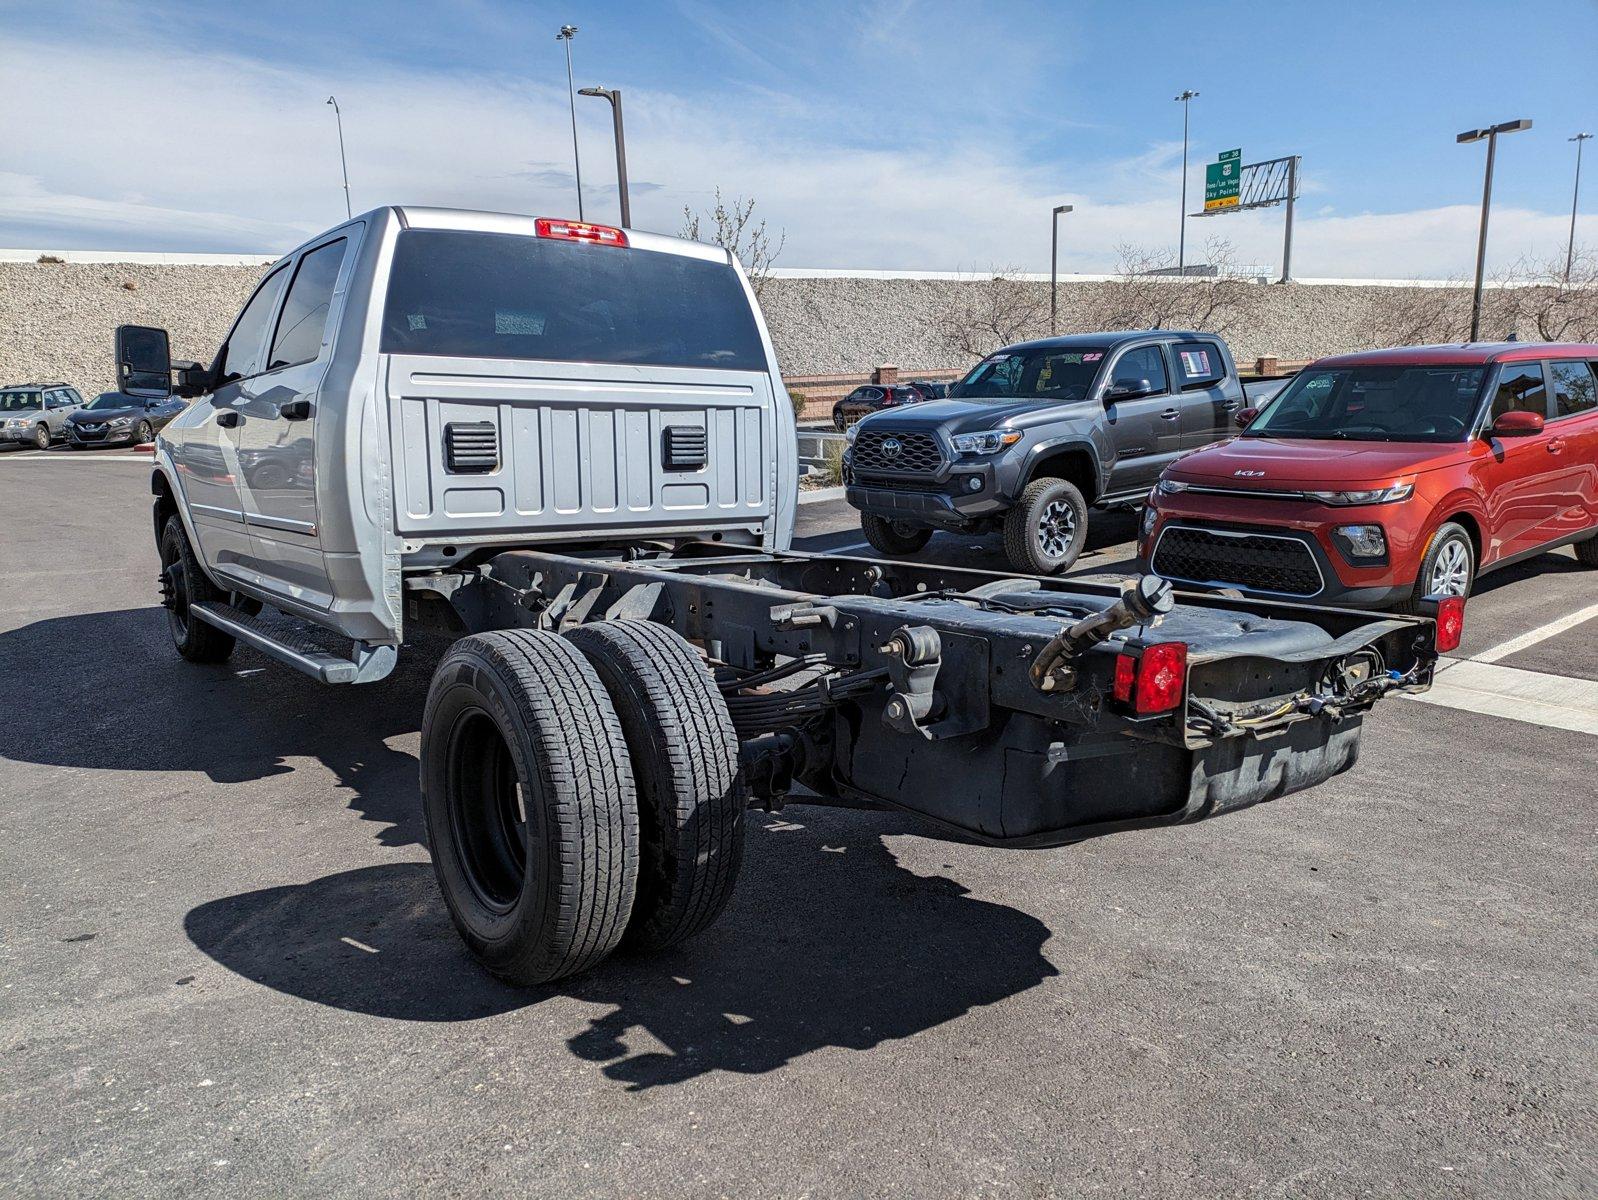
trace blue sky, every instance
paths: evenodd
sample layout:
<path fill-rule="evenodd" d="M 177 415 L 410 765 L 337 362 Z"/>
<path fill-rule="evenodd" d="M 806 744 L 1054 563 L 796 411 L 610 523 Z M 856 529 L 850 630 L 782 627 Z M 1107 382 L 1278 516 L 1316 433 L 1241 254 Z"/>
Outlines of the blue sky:
<path fill-rule="evenodd" d="M 1159 251 L 1176 242 L 1182 87 L 1194 88 L 1190 198 L 1217 150 L 1241 145 L 1246 160 L 1298 152 L 1305 162 L 1295 265 L 1304 276 L 1461 276 L 1471 269 L 1483 148 L 1455 146 L 1459 129 L 1524 116 L 1536 126 L 1501 142 L 1492 260 L 1563 253 L 1576 130 L 1598 130 L 1598 9 L 1591 3 L 1205 3 L 727 3 L 717 0 L 551 4 L 514 0 L 237 4 L 152 1 L 141 4 L 0 2 L 0 47 L 8 63 L 42 62 L 67 85 L 8 97 L 0 163 L 0 244 L 22 247 L 276 251 L 343 216 L 330 92 L 344 105 L 354 203 L 429 202 L 562 214 L 574 210 L 560 23 L 576 23 L 577 82 L 624 89 L 636 225 L 675 232 L 684 205 L 704 206 L 714 188 L 756 197 L 761 211 L 788 235 L 781 266 L 925 269 L 1047 268 L 1049 207 L 1077 204 L 1062 231 L 1062 265 L 1069 270 L 1112 270 L 1121 243 Z M 1224 235 L 1244 262 L 1274 263 L 1280 251 L 1280 213 L 1271 212 L 1189 222 L 1190 246 Z M 613 167 L 606 105 L 578 98 L 590 217 L 614 214 Z M 1598 215 L 1598 153 L 1592 154 L 1585 212 Z M 1598 244 L 1597 215 L 1584 217 L 1578 239 Z"/>

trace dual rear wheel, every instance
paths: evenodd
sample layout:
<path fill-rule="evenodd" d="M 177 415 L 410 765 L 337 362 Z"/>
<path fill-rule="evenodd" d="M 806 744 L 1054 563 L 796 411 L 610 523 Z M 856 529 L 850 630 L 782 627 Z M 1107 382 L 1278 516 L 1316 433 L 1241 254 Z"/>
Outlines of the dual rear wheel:
<path fill-rule="evenodd" d="M 535 630 L 500 631 L 463 638 L 449 650 L 435 673 L 425 711 L 422 735 L 422 793 L 435 869 L 451 917 L 471 952 L 489 970 L 516 984 L 539 984 L 584 971 L 621 946 L 647 951 L 667 947 L 704 929 L 720 914 L 733 890 L 741 863 L 745 800 L 735 732 L 716 683 L 696 651 L 673 631 L 648 622 L 614 621 L 579 628 L 566 637 Z"/>

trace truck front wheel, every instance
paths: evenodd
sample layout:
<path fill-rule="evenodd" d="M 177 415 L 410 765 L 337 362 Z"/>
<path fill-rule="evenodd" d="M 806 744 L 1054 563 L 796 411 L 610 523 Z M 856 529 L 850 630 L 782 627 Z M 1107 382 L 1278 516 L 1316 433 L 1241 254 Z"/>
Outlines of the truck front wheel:
<path fill-rule="evenodd" d="M 454 924 L 472 954 L 491 972 L 521 986 L 547 982 L 591 968 L 616 948 L 631 918 L 637 881 L 639 830 L 634 778 L 620 721 L 597 673 L 571 643 L 551 633 L 519 629 L 469 636 L 452 645 L 435 672 L 424 712 L 421 747 L 421 793 L 435 871 Z"/>
<path fill-rule="evenodd" d="M 189 610 L 191 602 L 225 602 L 226 597 L 204 573 L 190 544 L 179 516 L 175 513 L 168 517 L 163 527 L 159 547 L 161 569 L 160 586 L 169 629 L 175 646 L 182 657 L 193 663 L 219 664 L 229 658 L 235 646 L 234 637 L 193 616 Z"/>
<path fill-rule="evenodd" d="M 738 738 L 716 682 L 698 653 L 672 629 L 645 621 L 621 620 L 584 625 L 567 634 L 596 670 L 621 720 L 638 788 L 641 844 L 637 896 L 623 946 L 641 950 L 661 949 L 704 930 L 720 915 L 735 887 L 742 861 L 747 798 L 740 771 Z"/>
<path fill-rule="evenodd" d="M 1029 483 L 1005 518 L 1004 539 L 1007 558 L 1015 569 L 1033 575 L 1055 574 L 1069 569 L 1077 560 L 1085 544 L 1088 527 L 1088 510 L 1086 501 L 1079 489 L 1068 481 L 1056 478 L 1040 478 Z"/>
<path fill-rule="evenodd" d="M 892 556 L 901 556 L 915 553 L 924 548 L 932 535 L 932 530 L 928 527 L 904 520 L 891 520 L 864 512 L 861 517 L 862 530 L 867 541 L 879 552 Z"/>

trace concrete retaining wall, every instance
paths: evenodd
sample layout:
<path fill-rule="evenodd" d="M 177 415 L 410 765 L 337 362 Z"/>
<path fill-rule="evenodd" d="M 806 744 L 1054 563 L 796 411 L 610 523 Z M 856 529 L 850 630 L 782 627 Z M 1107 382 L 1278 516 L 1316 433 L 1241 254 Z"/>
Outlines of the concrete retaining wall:
<path fill-rule="evenodd" d="M 118 323 L 154 323 L 171 331 L 174 357 L 208 361 L 263 268 L 257 265 L 129 262 L 0 262 L 0 382 L 60 378 L 91 394 L 112 386 L 111 332 Z M 980 280 L 940 278 L 788 277 L 769 280 L 762 300 L 785 373 L 799 375 L 868 371 L 881 363 L 899 363 L 905 372 L 967 365 L 969 356 L 950 350 L 942 333 L 948 312 L 966 308 L 987 284 Z M 1396 288 L 1364 283 L 1345 285 L 1248 285 L 1247 315 L 1226 331 L 1240 360 L 1271 354 L 1298 360 L 1368 345 L 1374 313 Z M 1125 298 L 1114 281 L 1062 282 L 1059 295 L 1061 331 L 1103 328 L 1106 314 Z M 1011 285 L 1039 316 L 1022 333 L 1046 332 L 1048 284 L 1024 280 Z"/>

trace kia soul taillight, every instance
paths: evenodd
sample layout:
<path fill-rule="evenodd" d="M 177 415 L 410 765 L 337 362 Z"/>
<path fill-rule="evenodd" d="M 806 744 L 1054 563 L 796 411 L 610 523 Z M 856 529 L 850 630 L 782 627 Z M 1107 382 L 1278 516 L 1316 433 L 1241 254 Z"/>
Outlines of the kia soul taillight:
<path fill-rule="evenodd" d="M 1186 682 L 1188 646 L 1181 642 L 1165 642 L 1139 646 L 1129 646 L 1119 654 L 1116 661 L 1112 687 L 1113 699 L 1140 716 L 1158 715 L 1177 709 L 1183 703 Z"/>

